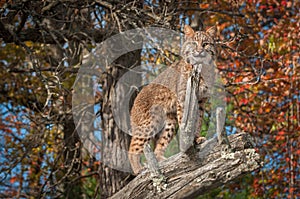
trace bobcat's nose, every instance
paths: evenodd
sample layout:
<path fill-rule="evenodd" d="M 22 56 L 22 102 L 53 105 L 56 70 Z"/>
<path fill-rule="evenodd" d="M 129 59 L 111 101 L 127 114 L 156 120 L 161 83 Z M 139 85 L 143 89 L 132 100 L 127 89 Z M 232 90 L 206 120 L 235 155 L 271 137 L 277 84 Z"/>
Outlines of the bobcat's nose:
<path fill-rule="evenodd" d="M 206 51 L 204 50 L 199 51 L 201 52 L 197 51 L 192 55 L 197 58 L 200 57 L 205 57 L 206 55 Z"/>

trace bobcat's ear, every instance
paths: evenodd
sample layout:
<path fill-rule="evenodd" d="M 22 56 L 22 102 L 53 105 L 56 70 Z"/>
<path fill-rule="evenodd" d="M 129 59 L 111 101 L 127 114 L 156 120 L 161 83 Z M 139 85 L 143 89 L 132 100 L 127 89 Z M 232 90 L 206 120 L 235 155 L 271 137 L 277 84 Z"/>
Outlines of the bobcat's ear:
<path fill-rule="evenodd" d="M 185 25 L 184 28 L 184 33 L 186 38 L 192 38 L 193 37 L 195 32 L 194 31 L 189 25 Z"/>
<path fill-rule="evenodd" d="M 214 40 L 215 36 L 216 38 L 217 30 L 216 26 L 213 26 L 206 30 L 206 34 L 207 32 L 209 36 L 210 35 Z"/>

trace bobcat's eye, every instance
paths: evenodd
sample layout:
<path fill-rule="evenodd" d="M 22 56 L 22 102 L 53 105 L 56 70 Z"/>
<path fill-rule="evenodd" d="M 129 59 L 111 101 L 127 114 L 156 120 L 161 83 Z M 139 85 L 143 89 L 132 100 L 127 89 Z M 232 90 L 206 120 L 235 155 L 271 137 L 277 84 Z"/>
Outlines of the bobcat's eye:
<path fill-rule="evenodd" d="M 198 33 L 197 32 L 194 37 L 194 40 L 197 41 L 199 37 Z"/>
<path fill-rule="evenodd" d="M 205 41 L 202 45 L 203 48 L 207 47 L 210 43 L 206 42 Z"/>

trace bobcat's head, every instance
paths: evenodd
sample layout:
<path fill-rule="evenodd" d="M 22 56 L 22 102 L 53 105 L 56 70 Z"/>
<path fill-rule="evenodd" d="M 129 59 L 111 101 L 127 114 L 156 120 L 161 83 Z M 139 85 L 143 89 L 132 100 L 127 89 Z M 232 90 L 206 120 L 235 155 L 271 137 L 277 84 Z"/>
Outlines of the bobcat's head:
<path fill-rule="evenodd" d="M 212 27 L 205 31 L 197 31 L 195 32 L 190 26 L 186 25 L 185 24 L 184 31 L 185 37 L 185 41 L 182 47 L 181 53 L 186 62 L 192 64 L 192 65 L 197 64 L 198 64 L 204 61 L 204 57 L 206 59 L 209 54 L 211 59 L 214 59 L 215 55 L 216 55 L 215 42 L 216 33 L 217 31 L 215 26 Z"/>

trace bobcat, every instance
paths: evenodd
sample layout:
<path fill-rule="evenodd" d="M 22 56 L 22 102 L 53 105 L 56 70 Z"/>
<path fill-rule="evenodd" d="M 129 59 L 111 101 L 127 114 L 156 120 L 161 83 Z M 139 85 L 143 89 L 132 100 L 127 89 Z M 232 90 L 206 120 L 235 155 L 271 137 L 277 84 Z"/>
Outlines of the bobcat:
<path fill-rule="evenodd" d="M 205 31 L 199 31 L 195 32 L 189 25 L 184 26 L 185 41 L 183 44 L 181 52 L 183 59 L 180 60 L 174 63 L 162 73 L 152 82 L 143 88 L 136 98 L 130 113 L 131 121 L 131 127 L 132 137 L 129 149 L 128 157 L 134 174 L 137 174 L 141 171 L 142 167 L 140 160 L 143 152 L 144 144 L 152 139 L 154 140 L 155 144 L 154 152 L 159 162 L 165 159 L 164 153 L 168 145 L 174 136 L 177 124 L 181 124 L 183 114 L 186 89 L 187 89 L 187 81 L 192 70 L 193 64 L 197 63 L 197 60 L 201 60 L 208 53 L 213 58 L 215 54 L 214 40 L 216 32 L 216 28 L 212 27 Z M 198 130 L 195 134 L 195 140 L 199 143 L 204 141 L 205 137 L 200 137 L 199 133 L 201 125 L 201 119 L 206 98 L 202 96 L 200 91 L 198 97 L 199 105 L 199 119 L 196 125 Z M 199 87 L 204 87 L 203 79 L 199 83 Z"/>

